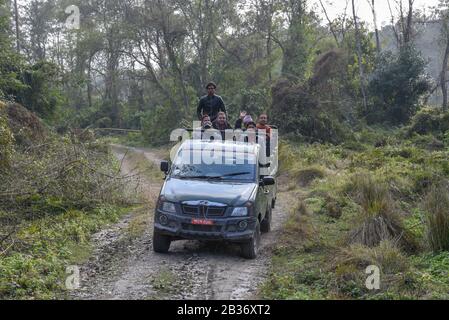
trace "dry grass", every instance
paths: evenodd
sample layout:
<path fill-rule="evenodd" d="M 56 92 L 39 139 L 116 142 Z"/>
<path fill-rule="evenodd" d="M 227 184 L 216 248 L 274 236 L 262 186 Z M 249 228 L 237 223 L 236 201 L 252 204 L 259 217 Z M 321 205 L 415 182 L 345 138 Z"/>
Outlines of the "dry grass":
<path fill-rule="evenodd" d="M 310 167 L 301 169 L 294 173 L 294 177 L 295 176 L 298 183 L 301 187 L 306 187 L 310 185 L 314 180 L 324 178 L 325 174 L 325 170 L 321 167 L 317 166 L 312 166 Z"/>
<path fill-rule="evenodd" d="M 367 266 L 374 265 L 379 267 L 383 273 L 393 273 L 404 272 L 407 268 L 407 259 L 402 253 L 400 248 L 396 242 L 392 241 L 381 241 L 378 246 L 370 248 L 359 244 L 352 245 L 341 250 L 336 259 L 336 265 L 352 265 L 363 271 Z"/>
<path fill-rule="evenodd" d="M 441 184 L 441 185 L 432 187 L 424 200 L 424 209 L 426 213 L 425 217 L 427 233 L 426 234 L 428 244 L 434 252 L 445 251 L 449 250 L 449 201 L 448 186 Z"/>
<path fill-rule="evenodd" d="M 407 258 L 402 253 L 398 244 L 392 241 L 381 241 L 378 246 L 371 248 L 358 244 L 352 245 L 339 251 L 333 263 L 335 271 L 335 286 L 337 295 L 341 294 L 345 297 L 353 295 L 366 294 L 370 292 L 366 289 L 366 283 L 367 276 L 365 272 L 368 266 L 375 266 L 379 268 L 381 273 L 380 286 L 382 291 L 388 291 L 389 287 L 397 286 L 402 280 L 402 275 L 407 272 L 409 268 Z"/>
<path fill-rule="evenodd" d="M 28 110 L 24 107 L 19 104 L 15 103 L 11 103 L 7 105 L 7 111 L 9 123 L 11 129 L 14 134 L 17 144 L 19 144 L 26 147 L 33 146 L 36 144 L 41 143 L 46 139 L 49 133 L 43 122 L 33 113 Z"/>
<path fill-rule="evenodd" d="M 389 193 L 387 185 L 378 181 L 368 174 L 359 174 L 352 177 L 355 193 L 354 198 L 361 208 L 359 216 L 360 221 L 358 226 L 350 233 L 349 240 L 349 244 L 359 244 L 371 247 L 378 246 L 382 241 L 387 240 L 395 241 L 403 248 L 409 250 L 414 250 L 416 246 L 403 226 L 402 219 L 396 210 L 394 201 Z"/>
<path fill-rule="evenodd" d="M 313 248 L 318 241 L 319 234 L 312 223 L 312 214 L 305 204 L 302 200 L 294 199 L 292 196 L 291 202 L 293 203 L 280 240 L 277 244 L 278 248 L 288 248 L 301 251 L 308 250 L 307 248 Z"/>

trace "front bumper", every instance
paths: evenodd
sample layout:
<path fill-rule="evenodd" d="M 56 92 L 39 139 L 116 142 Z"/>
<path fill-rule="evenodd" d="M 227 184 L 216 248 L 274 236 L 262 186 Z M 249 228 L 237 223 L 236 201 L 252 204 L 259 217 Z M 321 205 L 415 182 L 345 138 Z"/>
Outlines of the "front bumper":
<path fill-rule="evenodd" d="M 233 242 L 243 242 L 253 237 L 256 224 L 256 217 L 227 217 L 213 218 L 207 219 L 214 221 L 214 225 L 208 226 L 196 225 L 192 224 L 192 219 L 197 219 L 198 217 L 166 213 L 156 209 L 154 227 L 157 232 L 161 234 L 170 236 L 177 239 L 202 240 L 219 240 Z M 238 224 L 243 221 L 246 221 L 248 226 L 245 230 L 239 229 Z M 167 217 L 167 223 L 162 225 L 159 218 L 162 214 Z"/>

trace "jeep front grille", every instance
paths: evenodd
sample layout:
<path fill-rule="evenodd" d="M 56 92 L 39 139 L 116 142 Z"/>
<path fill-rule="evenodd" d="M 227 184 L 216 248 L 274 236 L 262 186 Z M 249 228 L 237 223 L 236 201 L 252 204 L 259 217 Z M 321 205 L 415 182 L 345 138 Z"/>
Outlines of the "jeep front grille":
<path fill-rule="evenodd" d="M 182 206 L 183 212 L 184 214 L 191 215 L 199 215 L 199 207 L 184 205 Z"/>
<path fill-rule="evenodd" d="M 209 206 L 211 207 L 205 206 L 203 207 L 199 206 L 195 206 L 183 205 L 182 207 L 183 213 L 187 215 L 198 216 L 202 216 L 203 214 L 207 217 L 219 217 L 224 216 L 226 209 L 226 207 L 215 207 Z"/>

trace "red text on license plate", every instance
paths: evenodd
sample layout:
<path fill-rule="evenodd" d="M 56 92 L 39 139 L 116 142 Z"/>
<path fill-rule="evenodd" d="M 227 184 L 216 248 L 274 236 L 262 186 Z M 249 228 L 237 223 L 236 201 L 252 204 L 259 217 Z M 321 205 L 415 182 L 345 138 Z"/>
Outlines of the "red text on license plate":
<path fill-rule="evenodd" d="M 215 222 L 211 220 L 199 219 L 192 219 L 192 224 L 197 225 L 213 225 L 214 223 Z"/>

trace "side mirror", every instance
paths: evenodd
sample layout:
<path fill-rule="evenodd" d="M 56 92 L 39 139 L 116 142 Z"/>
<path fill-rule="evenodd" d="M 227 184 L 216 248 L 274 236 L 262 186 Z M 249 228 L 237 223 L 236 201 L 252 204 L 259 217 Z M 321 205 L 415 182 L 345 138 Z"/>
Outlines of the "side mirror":
<path fill-rule="evenodd" d="M 261 182 L 261 186 L 271 186 L 276 184 L 275 178 L 271 176 L 267 176 L 263 178 Z"/>
<path fill-rule="evenodd" d="M 167 161 L 162 161 L 160 165 L 160 170 L 165 173 L 168 173 L 169 171 L 169 162 Z"/>

